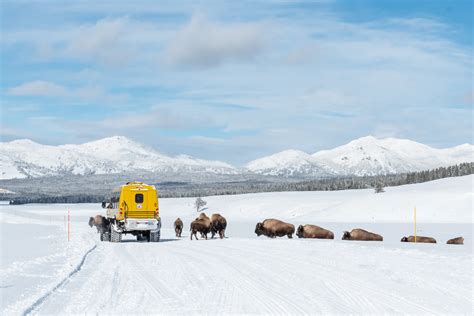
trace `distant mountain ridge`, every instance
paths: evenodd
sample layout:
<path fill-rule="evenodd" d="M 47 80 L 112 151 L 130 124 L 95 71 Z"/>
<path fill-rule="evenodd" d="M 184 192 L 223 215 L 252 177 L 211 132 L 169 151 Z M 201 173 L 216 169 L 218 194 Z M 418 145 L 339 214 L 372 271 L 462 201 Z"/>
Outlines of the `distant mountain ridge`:
<path fill-rule="evenodd" d="M 424 170 L 473 161 L 473 145 L 467 144 L 444 149 L 436 149 L 423 144 L 408 140 L 392 138 L 379 139 L 372 136 L 363 137 L 336 148 L 311 154 L 296 150 L 288 150 L 248 162 L 243 168 L 237 168 L 225 162 L 204 160 L 182 155 L 172 157 L 165 155 L 154 149 L 121 136 L 114 136 L 78 145 L 64 145 L 56 146 L 42 145 L 26 139 L 0 143 L 0 179 L 7 179 L 52 176 L 100 174 L 117 174 L 131 172 L 145 172 L 198 175 L 207 174 L 221 175 L 252 174 L 257 175 L 302 178 L 314 178 L 355 175 L 357 176 L 390 174 Z"/>
<path fill-rule="evenodd" d="M 0 144 L 0 155 L 1 179 L 65 175 L 72 174 L 76 175 L 99 174 L 112 174 L 139 171 L 163 173 L 175 172 L 229 174 L 234 174 L 238 172 L 233 166 L 223 162 L 197 159 L 187 156 L 169 157 L 153 149 L 122 136 L 114 136 L 78 145 L 67 145 L 53 146 L 43 145 L 27 140 L 18 140 Z"/>
<path fill-rule="evenodd" d="M 328 150 L 319 151 L 311 155 L 301 151 L 285 151 L 249 162 L 245 167 L 249 171 L 265 175 L 306 174 L 312 175 L 320 173 L 322 177 L 326 174 L 340 176 L 369 176 L 400 173 L 425 170 L 445 166 L 455 165 L 464 162 L 473 162 L 474 145 L 466 144 L 444 149 L 436 149 L 420 143 L 404 139 L 389 138 L 379 139 L 372 136 L 367 136 L 352 141 L 347 144 Z"/>

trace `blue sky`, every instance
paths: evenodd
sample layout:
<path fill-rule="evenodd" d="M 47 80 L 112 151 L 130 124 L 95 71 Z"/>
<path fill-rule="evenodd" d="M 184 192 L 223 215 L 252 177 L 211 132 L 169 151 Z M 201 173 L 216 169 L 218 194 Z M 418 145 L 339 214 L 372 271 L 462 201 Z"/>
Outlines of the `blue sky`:
<path fill-rule="evenodd" d="M 291 148 L 312 152 L 337 146 L 366 135 L 407 138 L 441 148 L 472 141 L 473 98 L 472 1 L 371 1 L 367 0 L 339 1 L 140 1 L 1 1 L 1 141 L 27 138 L 46 144 L 80 143 L 112 135 L 124 135 L 168 154 L 187 154 L 207 159 L 224 160 L 238 165 L 264 155 Z"/>

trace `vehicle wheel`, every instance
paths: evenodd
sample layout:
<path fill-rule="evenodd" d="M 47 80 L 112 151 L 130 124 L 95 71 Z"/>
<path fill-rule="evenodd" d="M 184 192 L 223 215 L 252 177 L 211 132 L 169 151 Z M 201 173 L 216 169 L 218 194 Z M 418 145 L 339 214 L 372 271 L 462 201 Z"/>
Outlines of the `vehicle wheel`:
<path fill-rule="evenodd" d="M 155 242 L 159 242 L 160 240 L 161 231 L 156 231 L 158 232 L 150 232 L 150 241 Z"/>
<path fill-rule="evenodd" d="M 121 242 L 122 236 L 122 234 L 123 233 L 115 231 L 112 227 L 111 231 L 110 240 L 112 242 L 117 242 L 115 243 Z"/>
<path fill-rule="evenodd" d="M 101 232 L 100 235 L 100 240 L 103 241 L 110 241 L 110 233 L 108 232 Z"/>

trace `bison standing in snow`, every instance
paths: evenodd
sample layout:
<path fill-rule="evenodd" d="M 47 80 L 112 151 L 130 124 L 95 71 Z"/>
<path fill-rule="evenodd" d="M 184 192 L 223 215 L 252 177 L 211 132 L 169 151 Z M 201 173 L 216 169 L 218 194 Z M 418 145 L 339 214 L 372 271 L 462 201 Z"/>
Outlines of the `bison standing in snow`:
<path fill-rule="evenodd" d="M 262 222 L 257 223 L 255 230 L 256 236 L 264 235 L 271 238 L 286 236 L 291 239 L 295 231 L 294 225 L 275 219 L 267 219 Z"/>
<path fill-rule="evenodd" d="M 192 223 L 191 221 L 190 229 L 191 233 L 190 237 L 191 241 L 192 239 L 193 234 L 197 240 L 198 239 L 197 234 L 197 232 L 199 232 L 203 238 L 207 239 L 207 235 L 211 230 L 211 221 L 209 217 L 204 213 L 201 213 Z"/>
<path fill-rule="evenodd" d="M 308 225 L 310 224 L 306 225 L 300 225 L 297 230 L 296 235 L 300 238 L 309 238 L 328 239 L 334 239 L 334 233 L 330 231 L 318 226 L 314 225 Z"/>
<path fill-rule="evenodd" d="M 346 231 L 343 234 L 342 240 L 349 240 L 368 241 L 383 241 L 383 237 L 381 235 L 374 233 L 369 232 L 365 230 L 361 229 L 357 228 L 359 229 L 354 229 L 350 232 Z"/>
<path fill-rule="evenodd" d="M 215 238 L 214 237 L 217 232 L 222 240 L 225 236 L 225 229 L 226 231 L 227 222 L 225 218 L 219 214 L 212 214 L 211 219 L 211 238 Z"/>
<path fill-rule="evenodd" d="M 433 238 L 432 237 L 416 236 L 416 242 L 419 243 L 436 243 L 436 240 Z M 415 242 L 415 238 L 414 236 L 410 236 L 408 237 L 403 237 L 401 240 L 401 242 Z"/>
<path fill-rule="evenodd" d="M 447 241 L 447 244 L 456 244 L 463 245 L 464 239 L 463 237 L 456 237 L 458 238 L 453 238 Z"/>
<path fill-rule="evenodd" d="M 181 219 L 179 218 L 177 218 L 174 223 L 174 226 L 176 237 L 181 237 L 181 235 L 183 228 L 183 223 Z"/>
<path fill-rule="evenodd" d="M 90 217 L 89 222 L 90 223 L 88 223 L 90 227 L 96 226 L 98 234 L 99 233 L 104 233 L 108 231 L 109 231 L 110 221 L 106 218 L 105 217 L 100 215 L 96 215 L 95 217 Z"/>

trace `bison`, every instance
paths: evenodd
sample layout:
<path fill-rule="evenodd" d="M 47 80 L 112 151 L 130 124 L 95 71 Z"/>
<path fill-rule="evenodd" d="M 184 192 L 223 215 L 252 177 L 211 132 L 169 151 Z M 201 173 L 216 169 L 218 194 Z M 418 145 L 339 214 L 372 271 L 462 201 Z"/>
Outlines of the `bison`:
<path fill-rule="evenodd" d="M 98 234 L 99 233 L 104 233 L 109 231 L 110 227 L 110 221 L 106 218 L 100 215 L 96 215 L 95 217 L 90 217 L 89 222 L 89 226 L 91 227 L 96 226 Z"/>
<path fill-rule="evenodd" d="M 294 225 L 275 219 L 267 219 L 262 222 L 257 223 L 255 230 L 256 236 L 264 235 L 271 238 L 286 236 L 291 239 L 295 231 Z"/>
<path fill-rule="evenodd" d="M 193 234 L 197 240 L 198 239 L 197 234 L 197 232 L 199 232 L 203 238 L 207 239 L 207 235 L 211 230 L 211 221 L 208 216 L 204 213 L 202 213 L 191 223 L 190 228 L 191 233 L 190 237 L 191 241 L 192 239 Z"/>
<path fill-rule="evenodd" d="M 174 226 L 176 237 L 181 237 L 181 235 L 183 228 L 183 223 L 181 219 L 179 218 L 177 218 L 174 223 Z"/>
<path fill-rule="evenodd" d="M 463 237 L 455 237 L 457 238 L 453 238 L 447 241 L 447 244 L 454 244 L 463 245 L 464 239 Z"/>
<path fill-rule="evenodd" d="M 416 236 L 416 242 L 419 243 L 436 243 L 436 240 L 433 238 L 432 237 Z M 401 240 L 401 242 L 415 242 L 415 238 L 414 236 L 410 236 L 408 237 L 403 237 Z"/>
<path fill-rule="evenodd" d="M 308 225 L 300 225 L 297 230 L 296 235 L 300 238 L 309 238 L 328 239 L 334 239 L 334 233 L 330 231 L 323 228 L 315 225 L 311 225 L 307 224 Z"/>
<path fill-rule="evenodd" d="M 215 238 L 214 237 L 217 232 L 222 240 L 225 236 L 225 229 L 226 231 L 227 222 L 225 218 L 219 214 L 212 214 L 211 219 L 211 238 Z"/>
<path fill-rule="evenodd" d="M 350 240 L 369 241 L 383 241 L 383 237 L 381 235 L 374 233 L 369 232 L 363 229 L 357 228 L 358 229 L 354 229 L 350 232 L 346 231 L 343 234 L 342 240 Z"/>

